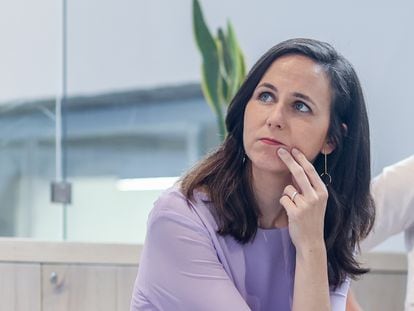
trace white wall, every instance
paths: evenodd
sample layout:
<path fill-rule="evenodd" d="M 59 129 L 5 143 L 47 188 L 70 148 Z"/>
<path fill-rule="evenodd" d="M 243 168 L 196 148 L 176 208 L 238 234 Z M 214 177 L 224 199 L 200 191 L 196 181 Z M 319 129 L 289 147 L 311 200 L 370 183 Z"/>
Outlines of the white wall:
<path fill-rule="evenodd" d="M 60 25 L 61 21 L 59 1 L 50 0 L 34 1 L 14 0 L 12 1 L 1 1 L 0 8 L 0 102 L 16 99 L 55 95 L 58 85 L 59 75 L 60 41 Z"/>
<path fill-rule="evenodd" d="M 414 69 L 414 20 L 412 16 L 414 5 L 413 1 L 362 1 L 354 0 L 337 3 L 322 0 L 308 1 L 272 1 L 203 0 L 202 4 L 209 24 L 214 28 L 225 23 L 228 17 L 233 23 L 250 65 L 273 44 L 291 37 L 312 37 L 330 42 L 354 64 L 363 84 L 369 109 L 371 124 L 373 159 L 373 173 L 378 173 L 382 167 L 413 153 L 414 149 L 414 121 L 414 99 L 411 92 L 414 81 L 411 73 Z M 68 90 L 71 95 L 93 93 L 196 81 L 199 76 L 199 56 L 194 46 L 191 25 L 191 0 L 150 0 L 70 0 L 68 4 Z M 0 102 L 28 98 L 52 96 L 60 91 L 61 57 L 61 2 L 54 0 L 32 1 L 15 0 L 0 3 Z M 397 243 L 390 243 L 390 248 L 403 246 L 399 237 Z"/>

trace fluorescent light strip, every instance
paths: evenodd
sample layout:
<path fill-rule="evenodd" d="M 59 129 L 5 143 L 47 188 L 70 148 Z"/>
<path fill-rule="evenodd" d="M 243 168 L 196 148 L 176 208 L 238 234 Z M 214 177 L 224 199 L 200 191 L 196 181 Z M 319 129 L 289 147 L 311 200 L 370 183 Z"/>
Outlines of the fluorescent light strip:
<path fill-rule="evenodd" d="M 141 191 L 160 190 L 164 190 L 172 186 L 180 177 L 158 177 L 156 178 L 146 178 L 126 179 L 122 179 L 117 181 L 116 186 L 119 191 Z"/>

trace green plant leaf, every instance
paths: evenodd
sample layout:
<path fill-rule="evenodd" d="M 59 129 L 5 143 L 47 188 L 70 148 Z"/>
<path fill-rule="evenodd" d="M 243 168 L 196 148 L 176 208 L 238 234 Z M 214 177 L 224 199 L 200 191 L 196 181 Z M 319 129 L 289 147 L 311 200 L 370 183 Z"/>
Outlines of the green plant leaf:
<path fill-rule="evenodd" d="M 218 31 L 218 38 L 221 44 L 222 48 L 222 55 L 221 60 L 224 66 L 224 73 L 222 70 L 222 75 L 227 79 L 230 74 L 232 70 L 232 62 L 230 54 L 230 52 L 226 36 L 221 28 L 219 28 Z"/>
<path fill-rule="evenodd" d="M 239 55 L 241 67 L 240 72 L 239 81 L 240 85 L 241 85 L 246 77 L 246 67 L 244 55 L 240 47 L 239 48 Z"/>
<path fill-rule="evenodd" d="M 240 57 L 240 50 L 235 33 L 232 26 L 230 22 L 228 22 L 227 27 L 227 38 L 230 54 L 232 65 L 232 70 L 230 74 L 230 79 L 231 83 L 229 92 L 232 98 L 236 93 L 240 85 L 240 79 L 242 68 L 245 65 L 240 62 L 245 60 Z"/>
<path fill-rule="evenodd" d="M 196 43 L 202 55 L 203 62 L 202 67 L 202 89 L 207 101 L 215 113 L 221 113 L 220 98 L 219 91 L 221 82 L 219 77 L 220 73 L 218 49 L 215 41 L 206 24 L 198 0 L 193 0 L 193 27 Z"/>
<path fill-rule="evenodd" d="M 223 57 L 224 59 L 224 55 L 223 46 L 221 40 L 217 37 L 215 40 L 218 52 L 219 60 L 218 58 L 219 64 L 219 71 L 218 92 L 219 102 L 222 106 L 225 103 L 226 99 L 226 95 L 228 91 L 228 85 L 227 87 L 228 81 L 228 79 L 225 67 Z"/>
<path fill-rule="evenodd" d="M 236 93 L 245 77 L 246 71 L 244 57 L 237 41 L 236 35 L 230 22 L 227 23 L 227 28 L 225 33 L 221 28 L 218 29 L 216 39 L 210 32 L 206 23 L 198 0 L 193 0 L 193 29 L 196 43 L 202 57 L 201 76 L 201 85 L 204 96 L 207 102 L 216 115 L 219 129 L 221 137 L 224 138 L 226 134 L 225 121 L 225 113 L 227 106 Z"/>

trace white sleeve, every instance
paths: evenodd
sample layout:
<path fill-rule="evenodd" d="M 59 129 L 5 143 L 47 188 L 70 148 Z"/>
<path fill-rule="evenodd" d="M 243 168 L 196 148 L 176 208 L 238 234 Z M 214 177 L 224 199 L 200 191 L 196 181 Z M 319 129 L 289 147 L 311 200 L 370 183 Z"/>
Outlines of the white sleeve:
<path fill-rule="evenodd" d="M 330 290 L 330 294 L 331 310 L 334 311 L 345 311 L 346 309 L 347 294 L 348 294 L 350 283 L 350 279 L 347 278 L 339 287 L 335 289 L 335 291 Z"/>
<path fill-rule="evenodd" d="M 362 251 L 368 251 L 391 236 L 406 230 L 414 225 L 414 156 L 410 157 L 384 169 L 381 174 L 374 178 L 371 184 L 371 191 L 376 207 L 376 218 L 372 232 L 369 235 L 361 244 Z"/>

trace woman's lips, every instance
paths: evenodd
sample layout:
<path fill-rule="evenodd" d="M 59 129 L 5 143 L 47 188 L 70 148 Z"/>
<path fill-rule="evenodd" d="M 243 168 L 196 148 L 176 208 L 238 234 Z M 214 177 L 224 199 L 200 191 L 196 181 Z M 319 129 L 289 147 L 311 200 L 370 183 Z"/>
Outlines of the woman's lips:
<path fill-rule="evenodd" d="M 276 140 L 269 138 L 263 138 L 259 140 L 264 143 L 269 145 L 280 146 L 284 146 L 284 144 Z"/>

